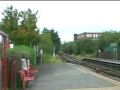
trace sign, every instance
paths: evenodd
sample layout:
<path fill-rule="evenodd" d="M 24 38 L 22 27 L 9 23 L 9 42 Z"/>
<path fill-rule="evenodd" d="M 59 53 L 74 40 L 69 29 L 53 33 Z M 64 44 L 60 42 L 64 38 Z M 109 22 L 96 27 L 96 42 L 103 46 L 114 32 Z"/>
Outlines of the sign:
<path fill-rule="evenodd" d="M 4 42 L 3 41 L 2 39 L 3 39 L 1 34 L 0 36 L 0 43 Z"/>
<path fill-rule="evenodd" d="M 14 47 L 14 45 L 12 44 L 10 44 L 10 48 L 13 49 Z"/>
<path fill-rule="evenodd" d="M 41 65 L 42 63 L 42 58 L 43 50 L 41 48 L 40 52 L 41 56 Z"/>
<path fill-rule="evenodd" d="M 111 43 L 110 46 L 113 47 L 117 47 L 118 46 L 117 43 Z"/>
<path fill-rule="evenodd" d="M 21 59 L 22 61 L 22 68 L 26 70 L 28 70 L 28 65 L 27 67 L 26 59 Z"/>
<path fill-rule="evenodd" d="M 42 48 L 40 51 L 40 54 L 44 53 L 43 52 Z"/>

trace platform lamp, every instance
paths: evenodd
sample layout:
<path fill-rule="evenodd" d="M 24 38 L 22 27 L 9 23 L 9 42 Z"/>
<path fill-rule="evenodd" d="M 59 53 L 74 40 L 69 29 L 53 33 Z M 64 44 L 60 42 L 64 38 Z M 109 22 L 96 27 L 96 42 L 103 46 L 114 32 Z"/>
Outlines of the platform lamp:
<path fill-rule="evenodd" d="M 101 55 L 101 50 L 98 50 L 99 54 L 99 59 L 101 56 L 100 53 Z"/>

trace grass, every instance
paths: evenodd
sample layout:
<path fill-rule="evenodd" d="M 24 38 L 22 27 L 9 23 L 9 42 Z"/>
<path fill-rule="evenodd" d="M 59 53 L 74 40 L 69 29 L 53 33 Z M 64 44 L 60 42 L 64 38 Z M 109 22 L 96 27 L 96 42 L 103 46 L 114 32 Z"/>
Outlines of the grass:
<path fill-rule="evenodd" d="M 81 60 L 84 58 L 90 58 L 94 57 L 94 54 L 82 54 L 78 55 L 75 57 Z"/>
<path fill-rule="evenodd" d="M 47 60 L 48 61 L 44 63 L 53 63 L 58 64 L 63 63 L 58 55 L 54 56 L 56 57 L 51 57 L 51 58 Z"/>

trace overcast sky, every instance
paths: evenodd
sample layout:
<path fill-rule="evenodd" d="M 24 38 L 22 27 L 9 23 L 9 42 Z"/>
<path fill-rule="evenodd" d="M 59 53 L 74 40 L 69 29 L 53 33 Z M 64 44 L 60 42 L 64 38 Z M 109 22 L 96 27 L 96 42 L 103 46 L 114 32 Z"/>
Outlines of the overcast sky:
<path fill-rule="evenodd" d="M 2 17 L 1 11 L 2 12 L 8 6 L 13 5 L 14 8 L 19 10 L 26 10 L 29 8 L 34 11 L 38 10 L 39 11 L 38 16 L 38 21 L 37 26 L 40 28 L 41 32 L 44 27 L 45 27 L 49 29 L 53 29 L 52 28 L 58 32 L 61 39 L 61 41 L 73 41 L 73 34 L 75 33 L 79 34 L 83 32 L 102 32 L 108 30 L 114 30 L 119 31 L 120 29 L 120 1 L 0 1 L 0 22 Z"/>

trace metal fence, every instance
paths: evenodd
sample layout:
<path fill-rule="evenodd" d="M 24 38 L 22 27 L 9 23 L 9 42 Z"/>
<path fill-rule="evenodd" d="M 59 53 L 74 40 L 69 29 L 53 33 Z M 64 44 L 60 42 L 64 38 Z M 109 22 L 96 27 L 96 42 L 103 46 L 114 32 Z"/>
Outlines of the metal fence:
<path fill-rule="evenodd" d="M 117 52 L 103 52 L 97 53 L 97 57 L 101 58 L 110 59 L 116 60 L 120 60 L 120 51 L 115 51 Z"/>
<path fill-rule="evenodd" d="M 21 84 L 21 80 L 19 72 L 20 71 L 22 67 L 21 66 L 21 58 L 19 57 L 13 57 L 11 58 L 4 58 L 2 59 L 1 68 L 0 73 L 1 71 L 1 80 L 0 85 L 1 83 L 1 89 L 0 90 L 8 90 L 6 89 L 11 90 L 15 90 L 19 89 L 20 90 L 21 86 L 22 88 Z"/>

